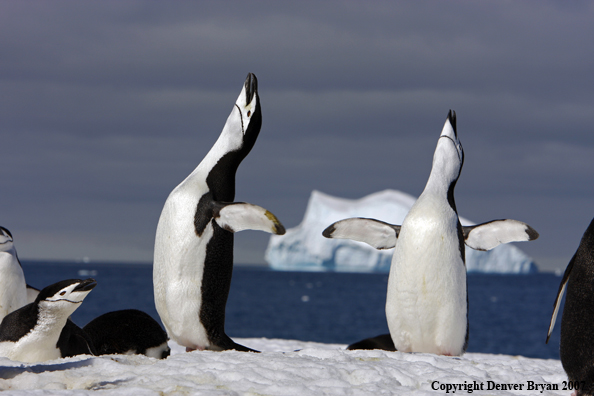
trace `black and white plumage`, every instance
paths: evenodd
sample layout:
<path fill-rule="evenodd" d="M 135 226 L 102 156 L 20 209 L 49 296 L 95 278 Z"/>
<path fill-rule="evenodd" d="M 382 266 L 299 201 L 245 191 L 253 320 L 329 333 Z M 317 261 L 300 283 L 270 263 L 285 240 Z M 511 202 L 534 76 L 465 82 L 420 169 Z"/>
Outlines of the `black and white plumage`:
<path fill-rule="evenodd" d="M 27 288 L 23 271 L 14 246 L 13 236 L 8 229 L 0 226 L 0 322 L 8 314 L 22 307 L 28 303 L 27 296 Z"/>
<path fill-rule="evenodd" d="M 561 324 L 560 353 L 561 362 L 570 382 L 581 384 L 576 395 L 594 395 L 594 218 L 583 235 L 579 247 L 567 266 L 554 304 L 554 308 L 547 336 L 547 344 L 553 330 L 563 295 L 566 294 Z"/>
<path fill-rule="evenodd" d="M 425 188 L 403 221 L 402 225 L 394 225 L 372 219 L 356 218 L 342 220 L 331 225 L 322 234 L 328 238 L 344 238 L 365 242 L 378 249 L 395 248 L 389 277 L 386 304 L 386 316 L 394 347 L 403 352 L 423 352 L 447 355 L 461 355 L 466 350 L 468 339 L 468 308 L 464 244 L 479 250 L 489 250 L 502 243 L 537 239 L 538 235 L 528 224 L 513 220 L 497 220 L 473 226 L 464 227 L 460 224 L 454 198 L 454 190 L 464 162 L 464 153 L 457 134 L 455 112 L 449 112 L 434 153 L 432 169 Z M 370 339 L 367 345 L 373 345 L 374 340 Z"/>
<path fill-rule="evenodd" d="M 83 327 L 83 331 L 89 336 L 95 349 L 95 355 L 118 354 L 141 354 L 159 359 L 169 357 L 170 349 L 167 343 L 168 339 L 167 335 L 158 322 L 145 312 L 134 309 L 127 309 L 107 313 L 95 318 Z"/>
<path fill-rule="evenodd" d="M 0 325 L 0 356 L 6 357 L 13 360 L 32 363 L 92 352 L 91 348 L 77 326 L 72 323 L 68 323 L 69 316 L 77 309 L 88 294 L 96 285 L 95 279 L 82 280 L 73 279 L 58 282 L 42 289 L 35 301 L 7 315 Z M 67 331 L 63 331 L 66 326 Z"/>
<path fill-rule="evenodd" d="M 153 278 L 156 308 L 170 338 L 188 350 L 201 349 L 222 350 L 233 349 L 246 351 L 250 349 L 233 342 L 225 333 L 225 308 L 230 286 L 233 266 L 233 233 L 247 229 L 259 230 L 277 234 L 284 234 L 284 228 L 274 215 L 259 206 L 233 202 L 235 197 L 235 176 L 238 166 L 252 148 L 259 134 L 262 118 L 255 75 L 250 73 L 217 141 L 196 169 L 170 193 L 163 208 L 156 231 Z"/>

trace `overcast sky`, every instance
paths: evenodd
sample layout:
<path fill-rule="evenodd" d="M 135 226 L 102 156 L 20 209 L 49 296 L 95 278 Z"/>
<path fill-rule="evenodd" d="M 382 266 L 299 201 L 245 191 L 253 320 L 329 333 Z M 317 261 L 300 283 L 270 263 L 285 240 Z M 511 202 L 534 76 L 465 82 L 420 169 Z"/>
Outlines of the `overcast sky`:
<path fill-rule="evenodd" d="M 429 175 L 434 148 L 449 109 L 457 111 L 458 133 L 465 151 L 465 163 L 455 194 L 459 214 L 475 222 L 509 217 L 527 222 L 542 235 L 538 241 L 517 245 L 545 268 L 565 268 L 594 213 L 594 1 L 420 1 L 171 2 L 167 1 L 0 1 L 0 192 L 0 225 L 11 230 L 21 259 L 152 261 L 154 234 L 163 203 L 170 191 L 196 167 L 218 137 L 248 72 L 258 76 L 263 119 L 259 140 L 238 171 L 236 199 L 268 208 L 289 228 L 300 224 L 311 190 L 355 199 L 389 187 L 419 196 Z M 251 230 L 236 234 L 236 263 L 261 263 L 269 235 Z"/>

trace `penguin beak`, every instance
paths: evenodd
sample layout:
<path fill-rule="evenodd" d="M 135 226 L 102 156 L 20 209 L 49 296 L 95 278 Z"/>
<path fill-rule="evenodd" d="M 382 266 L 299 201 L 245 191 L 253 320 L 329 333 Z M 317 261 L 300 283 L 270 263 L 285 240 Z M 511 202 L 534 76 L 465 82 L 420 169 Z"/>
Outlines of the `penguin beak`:
<path fill-rule="evenodd" d="M 254 97 L 257 92 L 257 80 L 256 76 L 252 73 L 248 73 L 248 75 L 244 84 L 246 95 L 246 104 L 247 104 L 251 103 Z"/>
<path fill-rule="evenodd" d="M 456 145 L 459 143 L 457 134 L 456 121 L 456 113 L 450 110 L 448 114 L 447 118 L 442 131 L 440 137 L 445 137 L 451 139 Z"/>
<path fill-rule="evenodd" d="M 89 278 L 79 283 L 73 290 L 73 292 L 76 291 L 80 292 L 92 290 L 97 284 L 95 280 L 91 278 Z"/>
<path fill-rule="evenodd" d="M 443 138 L 449 139 L 453 144 L 455 148 L 459 158 L 460 162 L 463 163 L 464 157 L 463 149 L 460 141 L 457 136 L 456 115 L 454 111 L 450 110 L 447 117 L 446 121 L 440 136 L 440 139 Z"/>
<path fill-rule="evenodd" d="M 449 119 L 450 125 L 451 125 L 456 139 L 457 139 L 457 132 L 456 117 L 456 113 L 450 109 L 447 118 L 448 121 Z"/>

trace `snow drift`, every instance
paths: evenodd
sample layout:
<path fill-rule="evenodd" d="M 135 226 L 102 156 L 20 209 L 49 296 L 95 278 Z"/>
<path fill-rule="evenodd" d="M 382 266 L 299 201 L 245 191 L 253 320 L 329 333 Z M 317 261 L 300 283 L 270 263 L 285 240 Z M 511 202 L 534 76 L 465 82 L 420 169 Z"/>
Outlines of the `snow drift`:
<path fill-rule="evenodd" d="M 570 395 L 567 379 L 559 360 L 532 359 L 514 356 L 468 353 L 460 357 L 452 357 L 424 354 L 377 351 L 346 351 L 344 345 L 338 345 L 286 340 L 256 339 L 236 339 L 239 343 L 262 351 L 261 354 L 230 351 L 221 352 L 199 351 L 184 353 L 184 348 L 170 341 L 172 355 L 167 359 L 159 360 L 141 355 L 111 355 L 96 357 L 84 355 L 37 364 L 23 364 L 0 357 L 0 390 L 8 394 L 29 395 L 136 395 L 282 395 L 286 396 L 317 395 L 425 395 L 446 394 L 531 395 Z"/>

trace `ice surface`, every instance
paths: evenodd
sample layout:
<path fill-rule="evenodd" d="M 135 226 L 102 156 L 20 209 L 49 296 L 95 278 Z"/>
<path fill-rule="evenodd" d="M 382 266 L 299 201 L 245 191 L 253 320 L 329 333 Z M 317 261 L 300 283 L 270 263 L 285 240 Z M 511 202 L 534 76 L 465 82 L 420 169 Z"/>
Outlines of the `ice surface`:
<path fill-rule="evenodd" d="M 284 236 L 272 235 L 264 257 L 272 268 L 282 270 L 303 270 L 322 271 L 326 270 L 371 272 L 376 271 L 388 272 L 390 265 L 393 249 L 378 250 L 364 243 L 341 239 L 327 239 L 322 236 L 322 231 L 336 221 L 352 217 L 361 217 L 372 218 L 394 224 L 400 224 L 416 200 L 413 196 L 394 190 L 384 190 L 356 200 L 335 197 L 316 191 L 312 191 L 302 224 L 288 230 Z M 466 247 L 466 262 L 468 271 L 496 273 L 525 273 L 536 272 L 537 268 L 533 260 L 514 245 L 505 244 L 486 252 L 478 251 Z M 471 225 L 476 224 L 460 216 L 461 225 Z M 490 221 L 495 219 L 484 219 L 480 222 Z"/>
<path fill-rule="evenodd" d="M 222 352 L 200 351 L 185 353 L 179 345 L 171 343 L 172 355 L 163 361 L 139 355 L 81 356 L 51 361 L 41 364 L 23 364 L 0 357 L 0 389 L 7 395 L 93 395 L 98 394 L 121 395 L 296 395 L 425 395 L 446 394 L 446 386 L 453 384 L 483 386 L 483 391 L 473 391 L 477 394 L 502 395 L 525 395 L 542 393 L 528 390 L 528 385 L 550 387 L 557 386 L 559 390 L 545 391 L 544 395 L 569 395 L 562 384 L 567 378 L 559 361 L 535 359 L 513 356 L 470 353 L 457 357 L 377 351 L 346 351 L 343 345 L 321 344 L 309 342 L 267 339 L 236 339 L 239 343 L 264 352 L 260 354 L 231 351 Z M 522 385 L 522 390 L 501 390 L 502 384 Z M 468 391 L 457 390 L 455 394 L 468 394 Z"/>

